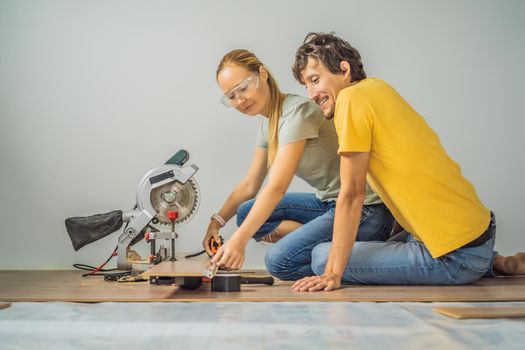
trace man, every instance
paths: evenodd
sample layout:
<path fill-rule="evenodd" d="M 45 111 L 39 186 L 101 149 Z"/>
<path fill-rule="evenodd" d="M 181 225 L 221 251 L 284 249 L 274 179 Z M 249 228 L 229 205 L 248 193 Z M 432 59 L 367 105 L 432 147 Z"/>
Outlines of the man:
<path fill-rule="evenodd" d="M 449 285 L 470 283 L 486 275 L 492 275 L 491 265 L 509 274 L 522 272 L 525 256 L 519 255 L 509 258 L 497 257 L 493 249 L 495 240 L 495 218 L 480 200 L 473 186 L 461 173 L 460 167 L 445 152 L 436 133 L 427 125 L 425 121 L 390 85 L 379 79 L 367 79 L 359 52 L 343 39 L 330 34 L 310 33 L 297 51 L 293 71 L 295 78 L 307 88 L 310 98 L 319 105 L 327 119 L 334 119 L 339 141 L 341 188 L 337 201 L 332 243 L 321 243 L 312 251 L 312 269 L 317 276 L 303 278 L 292 285 L 295 291 L 333 290 L 340 287 L 341 282 L 355 284 L 392 284 Z M 360 219 L 367 177 L 370 185 L 381 198 L 404 229 L 409 233 L 407 242 L 354 242 Z"/>

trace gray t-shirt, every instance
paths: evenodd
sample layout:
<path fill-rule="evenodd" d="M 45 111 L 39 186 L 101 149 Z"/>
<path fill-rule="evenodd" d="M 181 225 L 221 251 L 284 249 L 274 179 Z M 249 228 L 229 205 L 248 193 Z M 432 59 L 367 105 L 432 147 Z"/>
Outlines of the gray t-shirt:
<path fill-rule="evenodd" d="M 339 174 L 340 158 L 337 153 L 338 145 L 338 140 L 333 121 L 325 119 L 322 112 L 316 104 L 303 97 L 292 94 L 288 94 L 284 101 L 278 129 L 278 144 L 283 145 L 306 139 L 306 144 L 295 174 L 315 189 L 317 198 L 323 201 L 336 200 L 340 189 L 340 178 Z M 262 118 L 257 139 L 257 145 L 264 148 L 268 148 L 268 118 Z M 365 204 L 381 203 L 380 199 L 367 184 L 367 193 Z"/>

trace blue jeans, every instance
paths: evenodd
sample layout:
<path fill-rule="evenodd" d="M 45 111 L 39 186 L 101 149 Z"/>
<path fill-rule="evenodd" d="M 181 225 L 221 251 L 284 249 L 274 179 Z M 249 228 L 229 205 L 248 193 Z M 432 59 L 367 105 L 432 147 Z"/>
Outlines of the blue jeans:
<path fill-rule="evenodd" d="M 265 257 L 265 262 L 267 270 L 276 277 L 283 280 L 294 280 L 313 275 L 312 264 L 312 251 L 319 243 L 331 242 L 335 210 L 335 201 L 324 202 L 319 200 L 314 194 L 302 193 L 286 193 L 269 218 L 254 235 L 254 239 L 258 241 L 263 237 L 273 231 L 284 220 L 296 221 L 304 225 L 282 238 L 269 249 Z M 357 237 L 357 241 L 385 241 L 389 236 L 395 221 L 389 210 L 382 204 L 363 206 L 362 216 Z M 242 204 L 237 211 L 237 225 L 241 225 L 255 201 L 251 200 Z"/>
<path fill-rule="evenodd" d="M 356 242 L 353 248 L 351 256 L 343 275 L 343 283 L 348 284 L 404 285 L 458 285 L 471 283 L 482 277 L 494 277 L 492 266 L 496 254 L 494 250 L 496 224 L 494 215 L 492 215 L 491 222 L 487 230 L 492 230 L 492 238 L 477 247 L 461 248 L 438 258 L 433 258 L 422 242 L 416 241 L 411 234 L 406 242 Z M 312 269 L 317 276 L 323 274 L 329 253 L 330 243 L 322 243 L 315 247 L 312 253 Z"/>

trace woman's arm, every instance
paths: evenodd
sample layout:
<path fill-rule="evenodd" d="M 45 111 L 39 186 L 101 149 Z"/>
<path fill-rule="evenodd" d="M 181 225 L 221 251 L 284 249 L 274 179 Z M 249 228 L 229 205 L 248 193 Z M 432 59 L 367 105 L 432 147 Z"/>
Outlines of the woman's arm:
<path fill-rule="evenodd" d="M 244 249 L 248 241 L 270 216 L 273 211 L 286 192 L 292 180 L 304 150 L 306 144 L 306 140 L 301 140 L 289 144 L 281 145 L 278 150 L 274 161 L 271 170 L 267 185 L 264 187 L 245 220 L 226 244 L 222 246 L 212 260 L 212 263 L 216 263 L 226 269 L 239 269 L 244 261 Z"/>
<path fill-rule="evenodd" d="M 245 176 L 234 189 L 228 197 L 217 214 L 221 216 L 226 222 L 232 218 L 241 204 L 247 200 L 254 198 L 260 189 L 267 174 L 267 150 L 261 147 L 257 147 L 253 155 L 251 164 Z M 202 243 L 207 253 L 211 256 L 212 254 L 210 242 L 211 238 L 214 237 L 216 241 L 219 241 L 219 229 L 221 228 L 220 223 L 215 220 L 210 220 L 210 222 L 204 239 Z"/>

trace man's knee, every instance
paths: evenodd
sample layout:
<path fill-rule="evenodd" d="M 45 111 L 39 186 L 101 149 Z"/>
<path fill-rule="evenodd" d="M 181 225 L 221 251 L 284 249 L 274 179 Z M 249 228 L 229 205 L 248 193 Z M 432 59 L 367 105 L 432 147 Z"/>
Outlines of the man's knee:
<path fill-rule="evenodd" d="M 327 242 L 319 244 L 313 248 L 312 253 L 312 260 L 311 267 L 313 272 L 317 275 L 323 275 L 328 258 L 331 243 Z"/>

